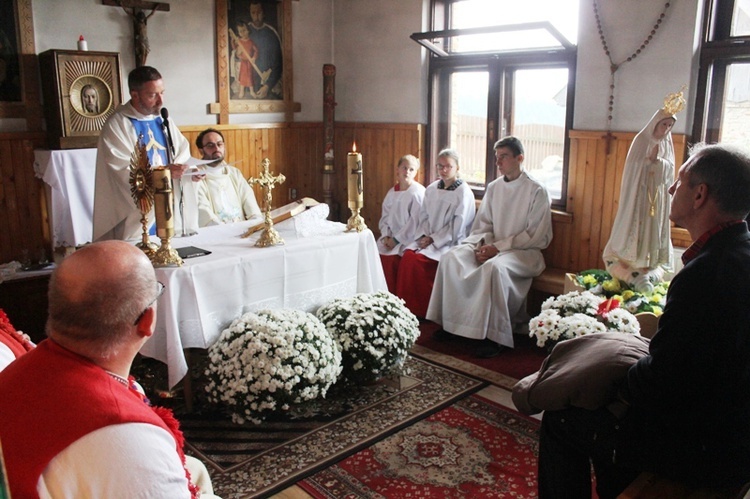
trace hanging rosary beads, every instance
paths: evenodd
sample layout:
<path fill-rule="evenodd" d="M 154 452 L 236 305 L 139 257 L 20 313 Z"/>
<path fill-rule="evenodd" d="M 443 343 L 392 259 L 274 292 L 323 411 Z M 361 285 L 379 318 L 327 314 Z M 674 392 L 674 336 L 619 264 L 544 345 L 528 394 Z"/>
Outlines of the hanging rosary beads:
<path fill-rule="evenodd" d="M 599 8 L 597 0 L 593 0 L 593 7 L 598 31 L 603 49 L 609 60 L 610 64 L 610 90 L 608 111 L 607 124 L 607 154 L 609 154 L 609 141 L 612 137 L 611 130 L 611 125 L 613 116 L 614 106 L 615 75 L 619 68 L 625 64 L 635 59 L 645 48 L 650 42 L 662 24 L 670 4 L 666 2 L 662 11 L 649 34 L 635 51 L 623 61 L 618 63 L 614 62 L 603 30 Z"/>

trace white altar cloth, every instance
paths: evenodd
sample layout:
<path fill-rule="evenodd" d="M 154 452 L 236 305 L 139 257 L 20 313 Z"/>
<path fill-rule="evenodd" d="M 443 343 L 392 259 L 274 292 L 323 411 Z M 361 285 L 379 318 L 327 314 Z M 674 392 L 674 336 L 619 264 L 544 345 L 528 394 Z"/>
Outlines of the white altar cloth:
<path fill-rule="evenodd" d="M 34 170 L 37 177 L 42 179 L 47 185 L 47 196 L 50 215 L 53 248 L 62 247 L 75 247 L 91 242 L 93 231 L 93 203 L 97 148 L 87 149 L 55 150 L 35 150 Z"/>
<path fill-rule="evenodd" d="M 156 333 L 142 347 L 141 354 L 167 363 L 170 389 L 189 372 L 184 348 L 208 348 L 234 319 L 247 312 L 270 308 L 294 308 L 314 313 L 318 308 L 334 298 L 347 297 L 360 292 L 373 292 L 387 289 L 374 237 L 371 231 L 345 233 L 345 224 L 322 220 L 312 225 L 300 223 L 304 214 L 276 225 L 276 229 L 285 241 L 285 245 L 263 248 L 253 246 L 260 236 L 260 231 L 246 239 L 238 237 L 249 227 L 257 223 L 259 219 L 231 224 L 201 228 L 197 235 L 172 239 L 172 248 L 194 246 L 213 252 L 209 255 L 184 260 L 183 267 L 156 268 L 157 279 L 167 286 L 158 301 Z"/>

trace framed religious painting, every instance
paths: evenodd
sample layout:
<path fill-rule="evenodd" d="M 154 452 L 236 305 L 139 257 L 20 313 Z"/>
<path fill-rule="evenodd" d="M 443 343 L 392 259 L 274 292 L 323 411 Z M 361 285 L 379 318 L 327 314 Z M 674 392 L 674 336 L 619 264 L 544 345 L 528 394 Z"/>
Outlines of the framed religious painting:
<path fill-rule="evenodd" d="M 49 145 L 53 149 L 87 148 L 96 146 L 99 134 L 105 121 L 122 101 L 119 53 L 58 50 L 48 50 L 39 55 L 40 71 L 42 76 Z"/>
<path fill-rule="evenodd" d="M 30 130 L 41 129 L 41 108 L 39 100 L 31 0 L 0 0 L 0 66 L 0 118 L 26 118 Z"/>
<path fill-rule="evenodd" d="M 216 0 L 217 53 L 219 102 L 208 105 L 211 112 L 219 115 L 219 123 L 228 123 L 228 115 L 236 113 L 266 113 L 285 112 L 291 122 L 291 114 L 301 107 L 293 102 L 292 67 L 291 0 Z"/>

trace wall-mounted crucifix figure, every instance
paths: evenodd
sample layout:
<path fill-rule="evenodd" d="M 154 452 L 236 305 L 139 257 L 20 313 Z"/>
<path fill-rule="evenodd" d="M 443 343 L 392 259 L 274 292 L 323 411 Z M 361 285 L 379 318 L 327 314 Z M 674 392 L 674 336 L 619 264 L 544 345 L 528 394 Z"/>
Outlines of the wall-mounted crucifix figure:
<path fill-rule="evenodd" d="M 115 6 L 119 6 L 132 18 L 134 39 L 134 50 L 136 67 L 144 66 L 150 50 L 147 28 L 148 19 L 157 11 L 169 11 L 170 7 L 168 3 L 146 1 L 142 0 L 102 0 L 103 5 Z"/>

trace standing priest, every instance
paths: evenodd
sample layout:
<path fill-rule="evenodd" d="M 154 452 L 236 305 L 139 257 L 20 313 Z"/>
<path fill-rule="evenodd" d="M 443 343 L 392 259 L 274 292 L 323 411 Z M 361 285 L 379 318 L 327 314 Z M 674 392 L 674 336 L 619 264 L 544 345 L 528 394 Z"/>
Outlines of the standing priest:
<path fill-rule="evenodd" d="M 168 166 L 173 177 L 174 225 L 176 235 L 191 235 L 198 231 L 198 216 L 195 190 L 192 182 L 181 180 L 182 175 L 187 167 L 184 163 L 190 156 L 189 144 L 162 106 L 163 102 L 164 85 L 161 74 L 154 67 L 140 66 L 129 73 L 128 82 L 131 99 L 116 110 L 105 123 L 99 137 L 97 156 L 94 203 L 93 241 L 112 239 L 137 239 L 142 233 L 141 214 L 131 196 L 129 168 L 132 154 L 139 140 L 144 143 L 151 167 Z M 148 226 L 155 222 L 151 212 L 148 217 Z"/>
<path fill-rule="evenodd" d="M 548 246 L 552 238 L 552 228 L 549 196 L 544 186 L 527 175 L 522 166 L 524 151 L 521 141 L 517 137 L 508 136 L 495 143 L 496 164 L 502 176 L 489 184 L 468 237 L 459 245 L 441 258 L 426 318 L 443 325 L 437 339 L 447 338 L 446 332 L 472 339 L 483 340 L 475 352 L 476 356 L 484 358 L 494 357 L 507 348 L 513 348 L 512 325 L 519 315 L 525 314 L 524 303 L 533 278 L 543 272 L 545 264 L 541 250 Z"/>

